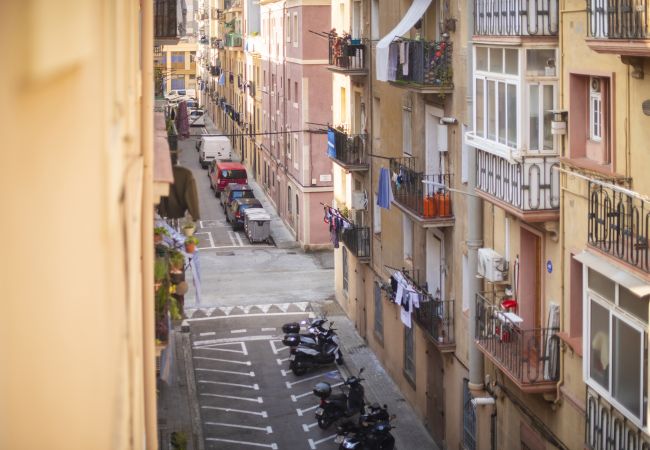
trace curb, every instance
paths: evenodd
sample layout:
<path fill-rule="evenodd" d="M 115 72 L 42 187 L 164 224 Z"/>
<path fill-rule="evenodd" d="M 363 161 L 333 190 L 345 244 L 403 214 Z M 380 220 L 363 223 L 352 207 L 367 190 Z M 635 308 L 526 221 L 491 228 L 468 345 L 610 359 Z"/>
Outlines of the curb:
<path fill-rule="evenodd" d="M 193 367 L 191 344 L 188 325 L 187 330 L 183 329 L 180 334 L 182 346 L 187 385 L 188 396 L 190 407 L 190 419 L 192 426 L 192 434 L 194 442 L 193 448 L 197 450 L 204 450 L 204 442 L 202 430 L 200 412 L 196 389 L 195 379 Z"/>

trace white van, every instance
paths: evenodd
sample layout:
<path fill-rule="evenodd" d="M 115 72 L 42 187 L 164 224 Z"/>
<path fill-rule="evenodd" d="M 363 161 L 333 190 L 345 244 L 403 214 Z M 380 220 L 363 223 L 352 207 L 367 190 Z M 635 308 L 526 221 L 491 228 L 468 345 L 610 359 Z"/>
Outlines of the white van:
<path fill-rule="evenodd" d="M 207 169 L 212 160 L 232 160 L 232 147 L 229 138 L 225 136 L 202 136 L 197 143 L 196 147 L 199 152 L 199 161 L 202 168 Z"/>

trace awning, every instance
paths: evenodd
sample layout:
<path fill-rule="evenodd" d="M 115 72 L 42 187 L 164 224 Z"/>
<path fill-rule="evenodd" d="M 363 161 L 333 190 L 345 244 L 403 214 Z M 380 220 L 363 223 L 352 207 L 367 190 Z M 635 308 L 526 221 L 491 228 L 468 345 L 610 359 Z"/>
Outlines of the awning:
<path fill-rule="evenodd" d="M 411 6 L 397 26 L 382 38 L 378 43 L 376 47 L 376 78 L 380 81 L 388 81 L 388 64 L 389 44 L 397 37 L 401 37 L 413 27 L 422 17 L 432 2 L 432 0 L 414 0 Z"/>
<path fill-rule="evenodd" d="M 605 276 L 611 280 L 623 286 L 629 290 L 635 295 L 639 297 L 650 295 L 650 284 L 644 280 L 608 262 L 602 257 L 587 251 L 584 251 L 579 254 L 574 256 L 574 259 Z"/>

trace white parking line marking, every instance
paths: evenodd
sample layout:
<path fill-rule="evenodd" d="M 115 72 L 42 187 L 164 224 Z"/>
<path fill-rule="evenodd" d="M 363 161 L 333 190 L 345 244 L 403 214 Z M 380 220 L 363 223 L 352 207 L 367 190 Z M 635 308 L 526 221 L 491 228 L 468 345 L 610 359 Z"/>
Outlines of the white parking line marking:
<path fill-rule="evenodd" d="M 256 415 L 260 416 L 264 418 L 268 418 L 268 415 L 266 411 L 257 412 L 257 411 L 242 410 L 230 408 L 221 407 L 213 406 L 203 406 L 200 408 L 206 409 L 221 410 L 227 412 L 233 412 L 245 414 Z"/>
<path fill-rule="evenodd" d="M 305 432 L 309 432 L 311 428 L 317 425 L 319 423 L 315 422 L 314 423 L 308 424 L 304 424 L 302 425 L 303 429 Z"/>
<path fill-rule="evenodd" d="M 291 370 L 287 370 L 281 369 L 281 372 L 282 376 L 286 376 L 289 373 L 291 373 Z"/>
<path fill-rule="evenodd" d="M 270 331 L 276 331 L 276 328 L 274 327 L 271 327 L 267 328 L 261 328 L 262 333 L 263 332 Z"/>
<path fill-rule="evenodd" d="M 295 402 L 300 398 L 304 397 L 308 395 L 314 395 L 313 392 L 314 391 L 309 391 L 302 394 L 296 395 L 291 395 L 291 398 L 293 402 Z M 343 385 L 343 382 L 338 382 L 340 383 L 332 384 L 331 387 L 334 388 Z"/>
<path fill-rule="evenodd" d="M 238 246 L 233 235 L 233 231 L 229 231 L 231 230 L 227 231 L 228 235 L 233 247 L 238 247 Z"/>
<path fill-rule="evenodd" d="M 314 405 L 314 406 L 303 409 L 301 409 L 297 408 L 296 411 L 298 416 L 303 416 L 304 413 L 314 410 L 320 406 L 320 404 L 319 404 Z"/>
<path fill-rule="evenodd" d="M 241 237 L 239 233 L 236 233 L 235 235 L 238 241 L 239 245 L 243 247 L 244 246 L 244 242 L 243 242 Z"/>
<path fill-rule="evenodd" d="M 290 389 L 291 389 L 293 385 L 301 383 L 307 381 L 313 380 L 321 377 L 326 374 L 319 374 L 317 375 L 316 375 L 306 378 L 299 379 L 298 381 L 292 382 L 287 381 L 286 384 L 287 388 Z"/>
<path fill-rule="evenodd" d="M 237 249 L 247 249 L 252 248 L 257 249 L 276 248 L 272 245 L 267 245 L 257 244 L 255 245 L 246 245 L 241 246 L 239 245 L 223 246 L 219 246 L 200 248 L 195 249 L 197 250 L 210 250 Z"/>
<path fill-rule="evenodd" d="M 253 362 L 249 361 L 241 361 L 231 360 L 216 358 L 202 357 L 198 356 L 194 356 L 193 359 L 206 360 L 231 363 L 243 365 L 247 366 L 251 366 Z"/>
<path fill-rule="evenodd" d="M 288 351 L 289 347 L 282 345 L 279 349 L 276 345 L 277 342 L 282 342 L 282 339 L 273 339 L 269 341 L 270 344 L 273 352 L 277 355 L 280 351 L 287 349 Z"/>
<path fill-rule="evenodd" d="M 225 373 L 239 375 L 246 376 L 255 377 L 255 373 L 253 371 L 247 372 L 241 372 L 216 369 L 197 368 L 194 370 L 199 371 L 213 372 L 220 373 Z"/>
<path fill-rule="evenodd" d="M 266 431 L 268 435 L 273 433 L 272 426 L 261 427 L 249 426 L 247 425 L 231 424 L 219 422 L 204 422 L 204 424 L 209 425 L 229 427 L 233 427 L 238 428 L 255 430 L 262 431 Z"/>
<path fill-rule="evenodd" d="M 237 330 L 231 330 L 231 334 L 244 333 L 248 332 L 247 331 L 246 329 L 239 329 Z"/>
<path fill-rule="evenodd" d="M 251 398 L 247 397 L 243 397 L 233 396 L 220 394 L 204 393 L 199 394 L 203 396 L 213 397 L 226 398 L 239 400 L 259 403 L 262 404 L 263 402 L 263 398 L 261 397 Z"/>
<path fill-rule="evenodd" d="M 270 448 L 273 450 L 277 450 L 278 448 L 277 444 L 276 443 L 268 444 L 263 444 L 245 441 L 240 441 L 227 439 L 217 438 L 206 438 L 206 441 L 214 441 L 230 443 L 241 444 L 260 447 Z"/>
<path fill-rule="evenodd" d="M 247 388 L 255 390 L 259 390 L 259 385 L 256 383 L 252 385 L 242 384 L 232 383 L 228 382 L 224 382 L 207 380 L 199 380 L 198 382 L 200 383 L 225 385 L 230 386 Z"/>
<path fill-rule="evenodd" d="M 245 343 L 240 340 L 220 343 L 218 342 L 209 344 L 204 347 L 198 347 L 193 346 L 193 349 L 202 350 L 210 350 L 228 352 L 243 354 L 244 356 L 248 355 L 247 349 Z M 232 345 L 235 344 L 239 344 L 242 350 L 237 350 L 225 348 L 221 348 L 226 345 Z M 211 342 L 216 340 L 210 340 L 208 341 L 197 341 L 200 342 Z"/>
<path fill-rule="evenodd" d="M 310 447 L 311 450 L 315 450 L 317 446 L 318 445 L 323 442 L 334 439 L 334 438 L 338 435 L 334 434 L 330 436 L 319 440 L 317 442 L 310 438 L 308 440 Z"/>
<path fill-rule="evenodd" d="M 209 238 L 210 243 L 210 247 L 201 247 L 201 249 L 214 249 L 214 243 L 211 232 L 207 231 L 203 232 L 196 232 L 193 234 L 198 235 L 207 234 Z"/>
<path fill-rule="evenodd" d="M 268 341 L 276 337 L 272 335 L 256 335 L 254 336 L 249 336 L 228 338 L 216 339 L 200 341 L 195 341 L 192 348 L 199 348 L 203 346 L 209 346 L 221 344 L 234 343 L 253 341 L 266 340 Z"/>
<path fill-rule="evenodd" d="M 209 317 L 194 318 L 190 319 L 185 319 L 189 322 L 200 321 L 213 320 L 226 319 L 247 317 L 257 317 L 280 316 L 303 315 L 304 317 L 305 312 L 280 312 L 278 313 L 264 313 L 242 314 L 236 314 L 223 316 Z M 309 317 L 313 317 L 313 313 L 309 313 Z M 259 248 L 259 245 L 254 247 Z"/>
<path fill-rule="evenodd" d="M 289 360 L 291 358 L 289 357 L 281 359 L 276 359 L 278 365 L 282 365 L 282 363 Z"/>
<path fill-rule="evenodd" d="M 216 332 L 203 332 L 205 333 L 200 333 L 199 335 L 200 337 L 207 336 L 215 336 L 216 334 Z"/>

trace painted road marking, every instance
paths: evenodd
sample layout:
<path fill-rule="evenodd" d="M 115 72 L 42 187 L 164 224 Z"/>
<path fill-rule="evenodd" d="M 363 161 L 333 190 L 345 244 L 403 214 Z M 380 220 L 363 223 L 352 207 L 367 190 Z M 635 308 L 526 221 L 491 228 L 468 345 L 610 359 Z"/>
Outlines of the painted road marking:
<path fill-rule="evenodd" d="M 263 402 L 263 398 L 261 397 L 252 398 L 248 397 L 241 397 L 221 394 L 203 393 L 199 394 L 203 396 L 213 397 L 226 398 L 239 400 L 259 403 L 262 404 Z"/>
<path fill-rule="evenodd" d="M 257 411 L 242 410 L 230 408 L 213 406 L 203 406 L 200 408 L 206 409 L 221 410 L 227 412 L 233 412 L 245 414 L 256 415 L 260 416 L 264 418 L 268 418 L 268 415 L 266 411 L 257 412 Z"/>
<path fill-rule="evenodd" d="M 197 246 L 196 250 L 208 250 L 239 249 L 267 249 L 276 248 L 272 245 L 265 245 L 258 244 L 254 245 L 241 245 L 243 246 L 238 245 L 206 247 L 198 248 Z"/>
<path fill-rule="evenodd" d="M 241 372 L 216 369 L 197 368 L 194 370 L 199 371 L 213 372 L 220 373 L 225 373 L 239 375 L 246 376 L 255 377 L 255 373 L 253 371 L 247 372 Z"/>
<path fill-rule="evenodd" d="M 224 382 L 207 380 L 199 380 L 198 382 L 200 383 L 225 385 L 230 386 L 247 388 L 255 390 L 259 390 L 259 385 L 256 383 L 252 385 L 242 384 L 232 383 L 228 382 Z"/>
<path fill-rule="evenodd" d="M 243 341 L 242 343 L 240 338 L 239 340 L 230 342 L 216 343 L 209 344 L 204 347 L 197 348 L 196 346 L 193 346 L 194 349 L 201 350 L 210 350 L 227 352 L 238 353 L 248 357 L 247 347 Z M 235 344 L 239 344 L 242 350 L 237 350 L 225 348 L 221 348 L 222 346 L 229 345 L 233 345 Z M 215 340 L 209 341 L 196 341 L 199 342 L 211 342 Z"/>
<path fill-rule="evenodd" d="M 237 330 L 231 330 L 231 334 L 244 333 L 248 332 L 247 331 L 246 329 L 239 329 Z"/>
<path fill-rule="evenodd" d="M 206 360 L 213 361 L 224 362 L 243 365 L 249 366 L 253 365 L 251 361 L 243 361 L 231 360 L 216 358 L 194 356 L 193 359 Z"/>
<path fill-rule="evenodd" d="M 257 335 L 255 336 L 235 337 L 231 338 L 213 339 L 212 340 L 196 341 L 194 343 L 193 348 L 199 348 L 203 346 L 209 346 L 221 344 L 246 342 L 251 341 L 270 340 L 276 337 L 272 335 Z"/>
<path fill-rule="evenodd" d="M 270 444 L 263 444 L 245 441 L 240 441 L 227 439 L 217 438 L 206 438 L 206 441 L 214 441 L 230 443 L 247 445 L 261 447 L 270 448 L 273 450 L 277 450 L 278 448 L 277 444 L 274 443 Z"/>
<path fill-rule="evenodd" d="M 193 234 L 198 235 L 207 234 L 210 242 L 210 247 L 200 247 L 203 249 L 213 249 L 214 247 L 214 243 L 211 232 L 207 231 L 204 231 L 200 232 L 196 232 Z"/>
<path fill-rule="evenodd" d="M 203 332 L 205 333 L 200 333 L 199 335 L 200 337 L 209 336 L 215 336 L 216 334 L 216 332 Z"/>
<path fill-rule="evenodd" d="M 243 242 L 239 233 L 235 233 L 235 235 L 239 244 L 239 246 L 244 246 L 244 242 Z"/>
<path fill-rule="evenodd" d="M 291 395 L 291 398 L 293 402 L 297 402 L 298 399 L 304 397 L 308 395 L 314 395 L 313 392 L 314 391 L 309 391 L 302 394 L 296 395 Z M 331 387 L 334 388 L 343 385 L 343 382 L 338 382 L 340 383 L 332 384 Z"/>
<path fill-rule="evenodd" d="M 226 232 L 228 233 L 228 235 L 233 247 L 238 247 L 238 246 L 233 235 L 233 231 L 228 230 L 230 231 Z"/>
<path fill-rule="evenodd" d="M 281 374 L 286 377 L 286 375 L 292 372 L 291 370 L 287 370 L 281 369 Z"/>
<path fill-rule="evenodd" d="M 282 365 L 282 363 L 289 360 L 291 358 L 289 357 L 281 359 L 276 359 L 278 365 Z"/>
<path fill-rule="evenodd" d="M 270 331 L 276 331 L 276 328 L 275 327 L 272 327 L 268 328 L 261 328 L 262 333 L 263 332 Z"/>
<path fill-rule="evenodd" d="M 318 422 L 313 422 L 315 423 L 308 424 L 304 424 L 302 425 L 303 429 L 305 432 L 309 432 L 311 428 L 312 428 L 318 424 Z"/>
<path fill-rule="evenodd" d="M 278 348 L 276 345 L 277 342 L 282 342 L 282 339 L 273 339 L 269 341 L 273 352 L 277 355 L 280 351 L 289 349 L 289 347 L 282 344 L 282 346 Z"/>
<path fill-rule="evenodd" d="M 303 416 L 304 413 L 314 410 L 320 406 L 320 404 L 319 404 L 314 405 L 314 406 L 303 409 L 301 409 L 297 408 L 296 411 L 298 416 Z"/>
<path fill-rule="evenodd" d="M 211 320 L 228 319 L 232 318 L 255 317 L 280 316 L 300 315 L 304 316 L 305 312 L 281 312 L 279 313 L 264 313 L 244 314 L 240 314 L 230 315 L 226 314 L 225 316 L 206 317 L 187 319 L 185 319 L 189 322 Z M 197 309 L 191 309 L 185 310 L 186 314 L 196 310 Z M 309 313 L 309 317 L 313 317 L 313 313 Z"/>
<path fill-rule="evenodd" d="M 313 380 L 321 377 L 326 374 L 319 374 L 306 378 L 302 378 L 297 381 L 293 382 L 286 381 L 286 385 L 288 389 L 291 389 L 293 385 L 301 383 L 307 381 Z"/>
<path fill-rule="evenodd" d="M 204 422 L 204 424 L 209 425 L 229 427 L 233 427 L 238 428 L 255 430 L 262 431 L 266 431 L 268 435 L 273 433 L 272 426 L 261 427 L 249 426 L 247 425 L 231 424 L 219 422 Z"/>
<path fill-rule="evenodd" d="M 315 442 L 312 438 L 308 439 L 308 442 L 311 450 L 315 450 L 317 446 L 321 443 L 334 439 L 334 438 L 338 435 L 334 434 L 330 436 L 316 441 Z"/>

